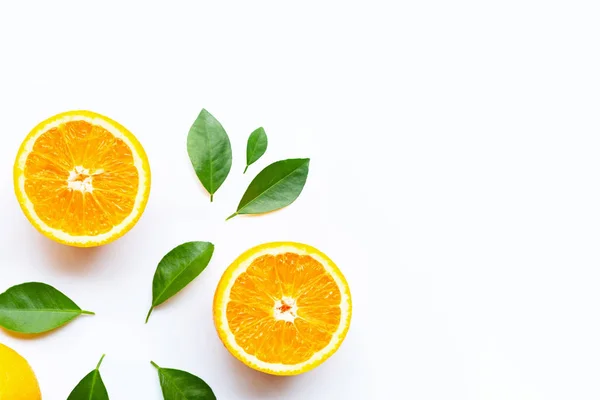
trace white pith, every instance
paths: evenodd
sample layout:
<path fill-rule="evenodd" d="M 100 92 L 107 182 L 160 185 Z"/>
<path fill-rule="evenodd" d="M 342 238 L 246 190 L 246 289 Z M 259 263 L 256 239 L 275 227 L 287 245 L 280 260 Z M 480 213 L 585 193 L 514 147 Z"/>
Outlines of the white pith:
<path fill-rule="evenodd" d="M 72 190 L 77 190 L 83 192 L 81 193 L 93 192 L 93 176 L 99 174 L 102 170 L 97 171 L 90 173 L 89 170 L 81 166 L 76 166 L 74 170 L 70 171 L 69 176 L 67 179 L 67 187 Z"/>
<path fill-rule="evenodd" d="M 133 222 L 140 214 L 149 181 L 148 173 L 144 172 L 144 162 L 138 153 L 134 143 L 117 127 L 103 118 L 78 115 L 67 115 L 59 119 L 53 120 L 42 126 L 27 140 L 17 161 L 17 166 L 21 172 L 18 181 L 18 188 L 21 193 L 24 203 L 23 205 L 27 210 L 31 218 L 35 220 L 41 230 L 58 239 L 68 243 L 81 244 L 92 242 L 102 242 L 117 236 Z M 93 236 L 75 236 L 49 226 L 40 219 L 36 212 L 33 204 L 28 197 L 25 190 L 25 178 L 24 173 L 26 161 L 38 138 L 49 130 L 57 127 L 62 124 L 74 121 L 82 121 L 102 127 L 126 144 L 132 151 L 134 165 L 138 172 L 139 179 L 138 190 L 132 211 L 120 224 L 115 226 L 109 232 Z M 90 174 L 84 167 L 76 167 L 75 171 L 71 171 L 69 179 L 66 184 L 74 190 L 89 191 L 93 190 L 92 177 L 88 181 L 76 182 L 74 174 L 78 174 L 77 168 L 81 168 L 87 174 L 92 175 L 104 171 L 94 171 Z M 74 182 L 69 182 L 72 177 Z"/>
<path fill-rule="evenodd" d="M 282 246 L 275 248 L 266 248 L 257 252 L 252 256 L 242 262 L 232 274 L 223 292 L 222 302 L 218 309 L 217 320 L 223 332 L 227 332 L 224 339 L 231 348 L 238 354 L 242 355 L 247 363 L 265 371 L 272 371 L 283 374 L 288 373 L 293 373 L 303 370 L 305 367 L 318 364 L 320 360 L 329 356 L 339 345 L 350 322 L 351 303 L 350 294 L 343 280 L 336 268 L 319 254 L 314 252 L 293 246 Z M 269 363 L 262 361 L 255 356 L 247 353 L 242 347 L 238 345 L 232 332 L 228 324 L 226 311 L 232 288 L 235 282 L 240 275 L 245 272 L 255 259 L 264 255 L 275 255 L 287 252 L 310 256 L 323 265 L 325 269 L 335 281 L 341 293 L 340 308 L 341 312 L 340 319 L 340 324 L 328 345 L 313 355 L 310 359 L 298 364 L 292 365 Z"/>
<path fill-rule="evenodd" d="M 278 299 L 275 303 L 274 308 L 274 315 L 275 320 L 282 320 L 288 322 L 294 322 L 297 316 L 298 308 L 296 304 L 296 300 L 285 295 L 282 299 Z M 289 310 L 283 310 L 283 306 L 290 306 Z"/>

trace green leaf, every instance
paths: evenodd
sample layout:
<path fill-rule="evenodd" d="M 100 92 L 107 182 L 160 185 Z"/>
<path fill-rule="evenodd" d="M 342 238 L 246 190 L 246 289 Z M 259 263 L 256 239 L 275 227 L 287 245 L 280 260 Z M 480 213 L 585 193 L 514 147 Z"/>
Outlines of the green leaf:
<path fill-rule="evenodd" d="M 109 400 L 108 392 L 102 380 L 99 370 L 101 364 L 105 356 L 104 354 L 97 365 L 96 369 L 85 376 L 73 390 L 67 399 L 68 400 Z"/>
<path fill-rule="evenodd" d="M 179 245 L 166 254 L 159 263 L 153 279 L 153 302 L 146 319 L 146 324 L 155 307 L 163 303 L 176 294 L 196 278 L 207 266 L 214 252 L 214 244 L 207 242 L 190 242 Z"/>
<path fill-rule="evenodd" d="M 247 161 L 246 166 L 244 172 L 245 173 L 250 165 L 257 161 L 266 151 L 268 144 L 268 140 L 265 131 L 262 127 L 260 127 L 252 132 L 248 139 L 247 148 Z"/>
<path fill-rule="evenodd" d="M 151 364 L 158 370 L 159 378 L 163 394 L 164 400 L 216 400 L 216 397 L 209 385 L 200 378 L 187 372 L 179 370 L 162 368 L 152 361 Z"/>
<path fill-rule="evenodd" d="M 307 178 L 310 159 L 288 159 L 276 162 L 268 166 L 259 173 L 250 184 L 239 204 L 236 212 L 226 219 L 230 219 L 239 214 L 256 214 L 270 212 L 284 207 L 295 201 L 302 191 Z"/>
<path fill-rule="evenodd" d="M 232 153 L 230 141 L 226 132 L 218 120 L 213 117 L 208 111 L 203 108 L 199 115 L 189 131 L 187 141 L 187 148 L 190 159 L 197 175 L 202 184 L 210 194 L 211 202 L 214 194 L 224 182 L 230 171 L 232 162 Z"/>
<path fill-rule="evenodd" d="M 81 310 L 77 304 L 53 287 L 43 283 L 31 282 L 11 287 L 0 295 L 0 326 L 11 331 L 29 334 L 36 334 L 46 332 L 57 328 L 67 323 L 82 314 L 94 315 L 93 312 Z"/>

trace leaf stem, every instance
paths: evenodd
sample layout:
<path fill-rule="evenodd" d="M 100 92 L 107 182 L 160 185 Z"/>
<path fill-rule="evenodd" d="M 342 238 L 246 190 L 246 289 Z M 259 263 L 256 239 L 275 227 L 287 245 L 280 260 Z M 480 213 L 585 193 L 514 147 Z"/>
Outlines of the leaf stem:
<path fill-rule="evenodd" d="M 145 323 L 147 324 L 151 314 L 154 308 L 154 306 L 152 306 L 149 311 L 146 318 Z"/>
<path fill-rule="evenodd" d="M 244 170 L 243 174 L 245 174 L 249 166 L 250 165 L 246 165 L 246 166 Z"/>
<path fill-rule="evenodd" d="M 211 192 L 210 199 L 211 204 L 213 201 L 213 195 Z"/>
<path fill-rule="evenodd" d="M 150 361 L 150 362 L 155 368 L 160 370 L 161 369 L 154 361 Z"/>
<path fill-rule="evenodd" d="M 227 221 L 232 218 L 238 215 L 238 213 L 236 212 L 234 213 L 227 218 L 226 221 Z"/>
<path fill-rule="evenodd" d="M 96 315 L 95 312 L 83 310 L 82 309 L 81 314 L 90 315 Z"/>
<path fill-rule="evenodd" d="M 99 369 L 102 363 L 104 358 L 105 358 L 106 354 L 103 354 L 100 360 L 97 365 L 96 370 L 100 370 Z"/>

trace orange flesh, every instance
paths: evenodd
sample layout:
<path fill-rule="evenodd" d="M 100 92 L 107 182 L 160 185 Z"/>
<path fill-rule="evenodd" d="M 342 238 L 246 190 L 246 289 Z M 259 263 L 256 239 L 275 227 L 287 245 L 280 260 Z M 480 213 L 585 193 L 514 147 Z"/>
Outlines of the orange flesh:
<path fill-rule="evenodd" d="M 49 226 L 76 236 L 88 235 L 93 236 L 107 232 L 120 223 L 132 212 L 138 188 L 139 180 L 138 172 L 135 166 L 131 149 L 122 141 L 103 128 L 84 121 L 71 121 L 51 129 L 41 135 L 36 141 L 32 151 L 27 158 L 24 172 L 26 193 L 40 219 Z M 82 190 L 69 188 L 69 181 L 91 184 L 92 190 Z M 77 173 L 76 168 L 84 173 Z"/>
<path fill-rule="evenodd" d="M 293 365 L 306 361 L 329 344 L 340 323 L 341 315 L 340 305 L 341 293 L 334 279 L 327 272 L 322 264 L 310 256 L 302 256 L 292 253 L 277 254 L 258 257 L 236 280 L 232 287 L 226 312 L 230 330 L 235 337 L 237 344 L 243 348 L 245 352 L 265 362 Z M 285 316 L 292 321 L 276 318 L 276 314 Z"/>

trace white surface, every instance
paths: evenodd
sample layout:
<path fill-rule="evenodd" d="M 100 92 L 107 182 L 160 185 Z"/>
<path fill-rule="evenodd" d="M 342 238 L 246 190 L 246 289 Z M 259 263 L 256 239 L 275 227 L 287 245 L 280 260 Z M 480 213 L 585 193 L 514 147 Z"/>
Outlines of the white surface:
<path fill-rule="evenodd" d="M 600 75 L 598 7 L 597 1 L 421 1 L 409 2 L 301 2 L 251 2 L 175 5 L 69 2 L 0 2 L 0 186 L 0 287 L 37 279 L 57 286 L 98 316 L 78 319 L 65 328 L 34 340 L 22 340 L 0 332 L 0 340 L 26 355 L 38 373 L 46 400 L 62 400 L 105 352 L 102 374 L 113 399 L 161 399 L 156 374 L 147 361 L 191 371 L 207 380 L 221 399 L 590 399 L 599 398 L 600 350 L 599 294 L 600 158 Z M 137 135 L 149 154 L 154 183 L 147 211 L 137 227 L 119 242 L 96 251 L 65 248 L 43 238 L 28 224 L 12 194 L 12 163 L 21 140 L 37 122 L 60 111 L 88 108 L 116 119 Z M 211 321 L 211 301 L 218 278 L 229 263 L 247 247 L 270 240 L 299 240 L 320 247 L 340 265 L 351 285 L 355 305 L 352 329 L 339 352 L 321 368 L 297 378 L 274 378 L 251 371 L 232 358 L 219 342 Z M 272 215 L 223 221 L 235 208 L 250 178 L 272 160 L 300 156 L 312 157 L 309 181 L 298 202 Z M 186 158 L 185 133 L 202 106 L 215 115 L 231 135 L 235 159 L 231 174 L 210 205 Z M 155 266 L 165 252 L 185 240 L 211 240 L 217 248 L 208 270 L 179 296 L 156 310 L 147 326 L 142 323 L 150 302 L 150 286 Z M 266 156 L 242 176 L 246 136 L 259 125 L 264 125 L 271 141 Z"/>

